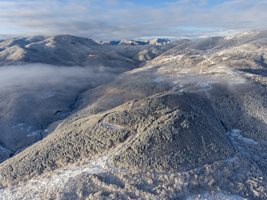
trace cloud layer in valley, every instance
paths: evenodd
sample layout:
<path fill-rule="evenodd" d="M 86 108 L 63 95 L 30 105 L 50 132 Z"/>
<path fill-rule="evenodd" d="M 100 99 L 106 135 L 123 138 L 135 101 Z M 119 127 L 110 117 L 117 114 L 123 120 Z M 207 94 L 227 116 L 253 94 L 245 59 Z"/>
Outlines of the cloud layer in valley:
<path fill-rule="evenodd" d="M 14 153 L 15 151 L 33 143 L 38 139 L 40 139 L 42 131 L 52 122 L 65 118 L 75 108 L 79 95 L 85 90 L 112 79 L 114 75 L 104 72 L 97 72 L 91 68 L 75 67 L 62 67 L 40 64 L 30 64 L 26 65 L 0 67 L 0 131 L 0 146 L 7 148 Z M 0 154 L 0 163 L 2 158 L 3 159 Z"/>
<path fill-rule="evenodd" d="M 44 89 L 48 91 L 60 89 L 68 90 L 69 89 L 79 90 L 87 88 L 89 86 L 93 86 L 97 85 L 102 82 L 110 80 L 114 77 L 114 74 L 108 73 L 101 71 L 97 72 L 97 71 L 89 68 L 77 67 L 65 67 L 61 66 L 59 67 L 50 65 L 42 64 L 29 64 L 27 65 L 0 67 L 0 92 L 6 91 L 9 93 L 13 93 L 14 91 L 33 90 Z"/>
<path fill-rule="evenodd" d="M 134 38 L 138 37 L 163 35 L 168 36 L 189 36 L 202 35 L 208 33 L 218 33 L 248 29 L 256 29 L 266 27 L 267 9 L 267 2 L 264 0 L 228 0 L 224 1 L 220 0 L 178 0 L 156 1 L 146 0 L 142 1 L 122 0 L 106 0 L 102 1 L 90 0 L 45 0 L 41 1 L 29 0 L 0 0 L 0 20 L 1 26 L 0 31 L 0 35 L 25 35 L 44 34 L 48 35 L 61 34 L 71 34 L 85 36 L 100 39 Z"/>

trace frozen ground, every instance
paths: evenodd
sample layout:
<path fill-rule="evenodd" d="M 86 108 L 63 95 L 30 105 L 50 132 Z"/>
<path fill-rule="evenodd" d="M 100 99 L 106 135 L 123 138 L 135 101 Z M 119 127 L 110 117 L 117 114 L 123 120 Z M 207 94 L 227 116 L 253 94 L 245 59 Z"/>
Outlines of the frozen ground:
<path fill-rule="evenodd" d="M 215 192 L 211 193 L 206 193 L 194 195 L 190 196 L 185 199 L 189 200 L 246 200 L 246 198 L 243 198 L 237 195 L 233 195 L 220 192 Z"/>
<path fill-rule="evenodd" d="M 104 172 L 108 170 L 106 164 L 107 157 L 104 156 L 80 166 L 71 166 L 67 168 L 54 171 L 52 175 L 47 177 L 45 176 L 41 176 L 35 179 L 30 180 L 26 183 L 22 183 L 16 186 L 9 187 L 5 189 L 0 189 L 0 200 L 35 200 L 42 199 L 43 194 L 48 191 L 52 193 L 54 192 L 63 190 L 65 186 L 71 179 L 76 177 L 84 173 L 87 174 L 96 174 Z"/>
<path fill-rule="evenodd" d="M 206 101 L 198 107 L 197 112 L 203 109 L 204 113 L 210 116 L 206 121 L 201 122 L 202 117 L 195 121 L 196 115 L 189 110 L 189 118 L 195 118 L 186 124 L 177 120 L 171 125 L 171 129 L 158 129 L 173 118 L 161 112 L 154 113 L 148 121 L 146 113 L 141 115 L 145 118 L 140 118 L 140 125 L 132 124 L 127 121 L 128 113 L 121 116 L 115 115 L 100 119 L 83 121 L 78 114 L 76 119 L 72 121 L 71 117 L 64 121 L 65 125 L 59 130 L 51 140 L 44 139 L 44 147 L 39 147 L 7 161 L 3 168 L 3 175 L 7 181 L 3 185 L 12 183 L 13 177 L 22 175 L 19 185 L 13 185 L 0 189 L 0 199 L 56 199 L 60 200 L 87 199 L 195 199 L 219 199 L 226 200 L 256 199 L 263 200 L 267 199 L 267 160 L 266 137 L 266 71 L 265 66 L 266 44 L 254 38 L 243 41 L 238 41 L 234 38 L 220 39 L 213 44 L 206 40 L 199 43 L 189 42 L 178 42 L 168 51 L 161 54 L 151 61 L 146 62 L 145 66 L 128 71 L 109 83 L 93 89 L 89 89 L 82 98 L 85 107 L 84 116 L 88 116 L 92 114 L 107 113 L 111 109 L 130 101 L 137 102 L 142 99 L 148 97 L 152 99 L 147 109 L 139 109 L 149 113 L 155 102 L 155 98 L 162 93 L 177 94 L 182 98 L 171 99 L 167 98 L 169 108 L 175 107 L 177 101 L 181 101 L 179 108 L 184 111 L 189 106 L 194 110 L 202 98 Z M 195 139 L 196 143 L 201 140 L 193 138 L 209 131 L 214 135 L 218 129 L 221 137 L 209 143 L 210 136 L 207 140 L 202 140 L 203 145 L 197 148 L 197 152 L 205 153 L 206 149 L 211 149 L 226 156 L 212 159 L 207 162 L 195 165 L 200 158 L 193 152 L 190 156 L 184 155 L 192 163 L 191 167 L 184 170 L 167 170 L 173 160 L 178 166 L 181 162 L 180 158 L 172 160 L 164 166 L 163 170 L 134 168 L 139 164 L 144 166 L 150 160 L 142 157 L 145 148 L 139 149 L 134 147 L 135 142 L 140 146 L 144 140 L 144 147 L 149 147 L 148 159 L 156 154 L 156 158 L 163 152 L 168 152 L 168 148 L 176 145 L 185 135 L 189 135 L 192 130 L 184 131 L 190 124 L 202 126 L 210 125 L 202 130 L 197 130 L 191 138 L 179 146 L 184 146 L 182 152 L 189 148 L 194 149 L 195 145 L 189 143 Z M 49 145 L 59 138 L 64 138 L 59 143 L 55 143 L 53 152 L 62 152 L 62 146 L 64 151 L 54 160 L 60 160 L 68 156 L 76 162 L 73 152 L 77 152 L 77 163 L 59 168 L 37 176 L 33 173 L 28 173 L 31 178 L 27 183 L 21 181 L 28 178 L 27 172 L 37 169 L 37 165 L 46 161 L 44 169 L 51 163 L 52 158 L 47 159 L 51 154 Z M 165 138 L 170 139 L 167 134 L 176 132 L 179 137 L 174 145 L 163 143 L 157 143 L 153 146 L 156 137 L 146 141 L 141 136 L 146 136 L 147 127 L 155 125 L 154 136 L 159 136 L 159 141 Z M 19 120 L 14 125 L 13 130 L 27 132 L 28 137 L 36 135 L 41 128 L 31 128 L 29 123 Z M 56 91 L 49 89 L 39 94 L 39 98 L 46 101 L 57 96 Z M 58 105 L 51 113 L 60 119 L 65 117 L 64 109 L 58 109 Z M 216 142 L 225 139 L 228 143 L 222 147 L 216 148 Z M 113 160 L 119 159 L 126 156 L 128 161 L 120 165 Z M 36 149 L 43 154 L 37 163 L 34 154 Z M 93 51 L 86 53 L 90 59 L 99 59 Z M 124 66 L 138 55 L 133 55 L 119 66 Z M 127 162 L 135 156 L 141 159 L 134 162 Z M 119 53 L 120 57 L 127 49 L 126 45 Z M 207 153 L 206 158 L 212 158 L 214 153 Z M 129 120 L 134 120 L 139 116 L 134 111 L 134 117 Z M 183 102 L 187 94 L 193 95 Z M 80 148 L 82 153 L 89 151 L 90 154 L 79 154 Z M 109 55 L 107 61 L 115 61 Z M 210 102 L 212 109 L 206 109 Z M 231 153 L 227 154 L 227 149 L 232 149 Z M 91 160 L 87 160 L 89 156 L 94 156 Z M 90 142 L 95 142 L 97 149 Z M 162 101 L 159 107 L 166 104 Z M 104 58 L 99 55 L 100 62 Z M 31 155 L 30 162 L 26 159 Z M 109 123 L 114 120 L 117 124 Z M 113 67 L 118 64 L 111 63 Z M 98 148 L 105 149 L 100 152 Z M 186 118 L 188 115 L 180 115 Z M 215 127 L 216 131 L 210 131 Z M 220 152 L 223 147 L 227 147 Z M 135 153 L 133 157 L 131 152 Z"/>
<path fill-rule="evenodd" d="M 237 129 L 235 129 L 231 130 L 228 134 L 230 134 L 232 138 L 236 139 L 248 144 L 256 145 L 259 143 L 254 140 L 246 137 L 245 137 L 241 135 L 241 131 Z"/>
<path fill-rule="evenodd" d="M 129 171 L 112 166 L 108 161 L 109 157 L 116 154 L 123 149 L 125 145 L 133 139 L 135 135 L 133 135 L 130 139 L 126 140 L 122 145 L 115 149 L 112 153 L 108 153 L 93 160 L 85 162 L 78 166 L 77 165 L 73 165 L 60 169 L 54 171 L 50 174 L 43 175 L 24 183 L 20 183 L 19 185 L 10 187 L 4 189 L 0 189 L 0 199 L 7 200 L 35 200 L 44 199 L 44 195 L 61 194 L 68 194 L 73 185 L 78 184 L 76 181 L 81 177 L 85 177 L 89 176 L 91 181 L 97 178 L 98 180 L 99 187 L 105 183 L 102 177 L 104 176 L 106 181 L 111 182 L 114 178 L 114 173 L 118 180 L 123 176 L 127 175 L 128 178 L 124 179 L 122 183 L 115 183 L 126 185 L 130 177 L 139 177 L 147 178 L 147 174 L 141 173 L 133 173 Z M 238 195 L 220 191 L 195 193 L 194 195 L 190 195 L 190 185 L 198 182 L 205 173 L 203 173 L 206 169 L 210 171 L 213 165 L 229 166 L 236 165 L 242 160 L 241 157 L 246 156 L 253 157 L 254 156 L 253 148 L 257 148 L 257 142 L 249 138 L 243 136 L 240 130 L 234 129 L 226 134 L 231 138 L 233 143 L 241 154 L 230 158 L 187 171 L 175 174 L 166 172 L 167 173 L 151 173 L 155 180 L 148 185 L 144 184 L 141 188 L 132 189 L 133 191 L 144 195 L 147 187 L 150 188 L 154 188 L 147 194 L 149 198 L 147 199 L 157 199 L 157 196 L 152 191 L 159 187 L 160 181 L 165 181 L 162 186 L 166 188 L 170 195 L 177 196 L 186 195 L 186 199 L 191 200 L 213 200 L 217 199 L 224 200 L 244 200 L 250 198 L 244 198 Z M 108 123 L 107 123 L 102 119 L 98 122 L 103 126 L 110 129 L 125 129 L 125 127 Z M 137 180 L 134 180 L 131 187 L 139 184 Z M 120 192 L 127 194 L 127 190 L 125 188 Z M 108 188 L 111 187 L 116 191 L 115 186 L 109 185 Z M 165 189 L 162 189 L 160 195 L 164 194 Z M 196 180 L 190 178 L 193 173 Z M 58 199 L 64 199 L 62 196 Z M 148 180 L 151 179 L 150 174 Z M 95 199 L 94 195 L 91 199 Z M 244 146 L 245 143 L 249 146 Z M 168 187 L 174 189 L 167 189 Z"/>
<path fill-rule="evenodd" d="M 79 166 L 70 166 L 66 168 L 55 170 L 49 177 L 41 176 L 35 179 L 32 179 L 26 183 L 23 183 L 16 186 L 9 187 L 4 189 L 0 189 L 0 199 L 7 200 L 37 200 L 42 198 L 42 195 L 48 191 L 51 193 L 58 191 L 63 190 L 66 184 L 72 179 L 77 177 L 82 174 L 97 174 L 110 171 L 108 172 L 115 171 L 117 172 L 121 170 L 115 167 L 114 167 L 108 163 L 109 157 L 114 155 L 120 151 L 124 146 L 120 146 L 110 153 L 104 156 L 100 156 L 100 157 L 94 160 L 89 161 Z M 104 122 L 104 118 L 99 121 L 99 124 L 109 129 L 117 129 L 115 130 L 125 129 L 124 127 L 117 125 Z M 129 142 L 129 139 L 125 143 Z M 130 137 L 131 139 L 134 137 Z"/>

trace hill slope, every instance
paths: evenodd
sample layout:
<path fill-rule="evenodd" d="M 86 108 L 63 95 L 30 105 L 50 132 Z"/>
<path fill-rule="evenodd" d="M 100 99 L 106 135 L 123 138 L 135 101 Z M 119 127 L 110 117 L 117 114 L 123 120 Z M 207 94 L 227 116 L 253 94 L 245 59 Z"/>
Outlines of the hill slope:
<path fill-rule="evenodd" d="M 195 194 L 205 195 L 209 194 L 228 199 L 267 199 L 267 175 L 267 104 L 266 54 L 267 36 L 266 32 L 237 35 L 232 37 L 221 37 L 193 40 L 180 40 L 172 43 L 172 47 L 140 67 L 122 73 L 109 82 L 87 90 L 79 98 L 75 112 L 65 119 L 46 137 L 0 165 L 1 183 L 4 188 L 0 190 L 0 194 L 6 197 L 20 198 L 22 193 L 29 198 L 82 199 L 113 198 L 125 199 L 130 198 L 165 199 L 194 198 Z M 45 182 L 46 189 L 39 192 Z M 58 180 L 64 180 L 61 185 Z"/>
<path fill-rule="evenodd" d="M 117 45 L 115 48 L 110 45 L 101 45 L 90 39 L 66 35 L 52 37 L 36 36 L 37 37 L 11 39 L 0 42 L 0 101 L 0 144 L 6 151 L 0 151 L 0 161 L 2 161 L 41 139 L 50 131 L 48 126 L 57 121 L 66 118 L 75 108 L 80 95 L 84 91 L 110 81 L 119 74 L 139 66 L 147 60 L 151 59 L 171 47 L 166 45 L 156 46 L 151 45 L 130 47 L 126 45 Z"/>

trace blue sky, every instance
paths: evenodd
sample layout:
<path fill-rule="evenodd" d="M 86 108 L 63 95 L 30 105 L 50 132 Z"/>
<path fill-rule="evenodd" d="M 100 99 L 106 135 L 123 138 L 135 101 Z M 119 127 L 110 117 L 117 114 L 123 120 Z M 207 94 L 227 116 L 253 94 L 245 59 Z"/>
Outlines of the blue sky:
<path fill-rule="evenodd" d="M 4 35 L 45 35 L 70 34 L 91 37 L 95 39 L 122 39 L 155 36 L 190 37 L 206 36 L 255 29 L 265 29 L 267 26 L 267 1 L 265 0 L 194 0 L 90 0 L 0 0 L 0 37 Z"/>
<path fill-rule="evenodd" d="M 144 5 L 157 7 L 162 6 L 173 3 L 176 3 L 180 1 L 174 0 L 132 0 L 131 2 L 138 4 Z M 221 0 L 213 0 L 201 1 L 197 0 L 193 0 L 188 3 L 192 4 L 199 3 L 206 4 L 206 6 L 214 6 L 227 1 L 223 0 L 225 1 Z M 121 0 L 120 3 L 124 1 L 122 0 Z M 182 2 L 181 0 L 180 2 Z"/>
<path fill-rule="evenodd" d="M 181 2 L 186 2 L 183 0 L 116 0 L 112 1 L 112 0 L 109 2 L 115 2 L 120 5 L 121 5 L 129 3 L 141 5 L 152 7 L 159 7 L 171 4 L 173 4 Z M 192 0 L 190 1 L 186 1 L 190 4 L 200 4 L 198 3 L 204 4 L 209 7 L 215 6 L 222 3 L 229 1 L 232 1 L 230 0 L 196 0 Z M 69 0 L 62 0 L 63 2 L 67 2 Z M 96 2 L 99 4 L 100 2 L 101 1 Z"/>

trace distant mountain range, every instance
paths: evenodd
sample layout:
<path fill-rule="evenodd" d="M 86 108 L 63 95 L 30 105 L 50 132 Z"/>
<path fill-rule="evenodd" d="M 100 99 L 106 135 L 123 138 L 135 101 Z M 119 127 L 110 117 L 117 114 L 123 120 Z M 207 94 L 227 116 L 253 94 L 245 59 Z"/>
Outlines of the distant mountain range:
<path fill-rule="evenodd" d="M 73 66 L 76 65 L 82 66 L 91 65 L 114 66 L 118 67 L 127 64 L 127 67 L 132 67 L 137 65 L 139 61 L 144 61 L 151 59 L 169 48 L 166 44 L 170 43 L 170 41 L 165 39 L 158 39 L 146 41 L 135 41 L 127 40 L 106 42 L 104 47 L 102 42 L 98 43 L 90 39 L 66 35 L 60 35 L 53 37 L 48 37 L 40 36 L 25 38 L 18 38 L 5 40 L 0 43 L 0 65 L 12 64 L 17 62 L 22 63 L 24 62 L 29 63 L 43 63 L 57 65 Z M 137 47 L 130 47 L 127 45 L 134 45 Z M 116 47 L 107 45 L 112 45 L 116 44 Z"/>
<path fill-rule="evenodd" d="M 166 44 L 171 43 L 171 40 L 162 38 L 155 38 L 157 39 L 143 40 L 121 40 L 105 41 L 100 41 L 100 44 L 104 44 L 119 45 L 162 45 Z"/>

